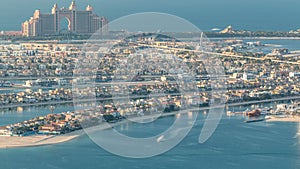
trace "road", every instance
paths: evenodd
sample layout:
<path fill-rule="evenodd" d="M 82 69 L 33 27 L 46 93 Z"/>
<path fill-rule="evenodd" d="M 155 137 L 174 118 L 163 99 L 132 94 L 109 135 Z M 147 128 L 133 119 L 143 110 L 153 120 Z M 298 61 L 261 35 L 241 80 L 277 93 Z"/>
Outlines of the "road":
<path fill-rule="evenodd" d="M 217 56 L 233 57 L 238 58 L 256 60 L 264 61 L 269 59 L 267 58 L 260 58 L 249 56 L 238 55 L 232 54 L 228 54 L 212 52 L 208 52 L 196 50 L 193 50 L 181 48 L 174 48 L 166 46 L 152 45 L 142 44 L 138 44 L 138 46 L 149 47 L 163 49 L 179 51 L 185 51 L 199 53 L 212 55 Z M 300 62 L 295 62 L 279 60 L 271 60 L 272 62 L 281 63 L 292 64 L 296 65 L 300 65 Z M 198 60 L 196 61 L 200 61 L 202 60 Z"/>
<path fill-rule="evenodd" d="M 95 102 L 95 98 L 91 99 L 80 99 L 73 101 L 75 100 L 61 101 L 53 101 L 37 103 L 24 104 L 6 105 L 2 105 L 0 108 L 0 109 L 13 108 L 21 107 L 40 106 L 54 105 L 61 104 L 73 104 L 73 102 L 82 103 L 86 103 L 90 102 L 93 103 Z M 287 97 L 272 99 L 263 100 L 253 101 L 242 102 L 234 103 L 226 103 L 225 106 L 230 106 L 228 107 L 235 106 L 249 105 L 253 104 L 266 103 L 278 101 L 295 100 L 300 99 L 300 96 L 294 96 L 292 97 Z M 98 98 L 97 101 L 108 101 L 112 99 L 102 98 Z M 128 99 L 128 97 L 121 97 L 117 99 Z M 203 107 L 200 109 L 209 109 L 212 107 Z M 139 97 L 141 96 L 137 96 L 135 97 Z"/>

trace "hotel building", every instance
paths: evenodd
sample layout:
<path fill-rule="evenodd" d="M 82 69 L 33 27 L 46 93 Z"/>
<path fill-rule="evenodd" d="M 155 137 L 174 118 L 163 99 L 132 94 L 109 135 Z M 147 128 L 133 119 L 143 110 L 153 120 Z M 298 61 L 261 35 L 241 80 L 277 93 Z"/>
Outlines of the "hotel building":
<path fill-rule="evenodd" d="M 22 32 L 23 36 L 38 36 L 57 35 L 61 34 L 70 33 L 78 35 L 85 35 L 92 34 L 101 29 L 102 33 L 107 33 L 108 29 L 107 25 L 109 21 L 104 17 L 100 17 L 93 12 L 92 6 L 88 5 L 84 11 L 78 10 L 76 9 L 76 5 L 73 0 L 68 9 L 64 8 L 64 7 L 59 9 L 57 4 L 54 5 L 51 13 L 47 14 L 41 13 L 41 10 L 36 10 L 31 18 L 23 23 L 22 24 Z M 66 28 L 63 28 L 61 22 L 67 22 Z"/>

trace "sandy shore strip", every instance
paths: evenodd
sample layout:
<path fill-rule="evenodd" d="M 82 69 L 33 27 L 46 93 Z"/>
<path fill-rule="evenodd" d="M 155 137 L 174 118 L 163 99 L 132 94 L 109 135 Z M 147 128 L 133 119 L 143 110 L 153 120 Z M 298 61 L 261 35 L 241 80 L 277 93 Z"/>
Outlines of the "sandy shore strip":
<path fill-rule="evenodd" d="M 39 146 L 55 144 L 64 142 L 69 141 L 79 136 L 74 135 L 74 136 L 51 136 L 40 136 L 36 135 L 38 136 L 21 137 L 15 136 L 1 136 L 0 139 L 0 148 L 5 148 L 24 147 L 28 147 Z"/>
<path fill-rule="evenodd" d="M 74 139 L 87 133 L 85 132 L 89 132 L 88 133 L 97 131 L 102 130 L 110 129 L 114 127 L 125 123 L 132 122 L 142 122 L 145 120 L 153 119 L 170 116 L 178 114 L 187 114 L 192 111 L 205 110 L 208 108 L 195 108 L 193 109 L 185 110 L 168 113 L 156 114 L 144 116 L 129 118 L 128 120 L 124 120 L 116 123 L 103 123 L 96 126 L 84 129 L 61 135 L 54 136 L 52 135 L 49 136 L 45 135 L 35 135 L 19 137 L 17 136 L 0 136 L 0 149 L 7 148 L 28 147 L 40 146 L 56 144 L 66 142 Z M 216 109 L 220 106 L 215 106 Z"/>
<path fill-rule="evenodd" d="M 69 133 L 61 135 L 54 136 L 38 135 L 26 136 L 22 137 L 14 136 L 0 136 L 0 149 L 6 148 L 29 147 L 49 145 L 61 143 L 69 141 L 86 134 L 86 132 L 88 133 L 96 131 L 109 129 L 119 125 L 122 124 L 130 122 L 128 121 L 141 122 L 146 121 L 150 119 L 154 120 L 158 118 L 175 115 L 180 114 L 187 114 L 190 112 L 197 112 L 197 114 L 199 110 L 205 110 L 210 109 L 206 107 L 202 107 L 204 108 L 196 108 L 187 110 L 183 110 L 179 112 L 175 112 L 159 114 L 156 114 L 138 117 L 129 118 L 129 120 L 125 120 L 115 123 L 103 123 L 93 127 L 87 128 L 83 130 L 79 130 Z M 271 118 L 266 120 L 268 122 L 300 122 L 300 116 L 271 116 Z M 221 106 L 217 106 L 211 107 L 210 108 L 223 108 L 222 104 Z"/>
<path fill-rule="evenodd" d="M 288 115 L 279 117 L 273 116 L 271 116 L 270 119 L 265 120 L 268 122 L 296 122 L 300 123 L 300 116 L 291 116 Z"/>
<path fill-rule="evenodd" d="M 154 120 L 158 118 L 170 116 L 178 114 L 187 114 L 192 111 L 195 113 L 194 111 L 202 110 L 206 110 L 208 108 L 195 108 L 193 109 L 185 110 L 172 112 L 170 113 L 155 114 L 144 116 L 130 118 L 116 123 L 107 123 L 105 122 L 96 126 L 87 128 L 69 133 L 61 135 L 53 136 L 54 135 L 49 136 L 43 135 L 36 135 L 20 137 L 16 136 L 0 136 L 0 149 L 7 148 L 28 147 L 40 146 L 56 144 L 66 142 L 74 139 L 78 137 L 87 134 L 85 133 L 97 132 L 101 130 L 111 129 L 112 128 L 125 123 L 134 122 L 144 122 L 144 120 Z M 214 107 L 218 108 L 218 105 Z"/>
<path fill-rule="evenodd" d="M 22 137 L 14 136 L 1 136 L 0 139 L 0 149 L 7 148 L 27 147 L 41 146 L 48 145 L 56 144 L 66 142 L 74 139 L 84 134 L 85 133 L 81 130 L 79 130 L 74 132 L 63 135 L 54 136 L 38 135 L 26 136 Z"/>

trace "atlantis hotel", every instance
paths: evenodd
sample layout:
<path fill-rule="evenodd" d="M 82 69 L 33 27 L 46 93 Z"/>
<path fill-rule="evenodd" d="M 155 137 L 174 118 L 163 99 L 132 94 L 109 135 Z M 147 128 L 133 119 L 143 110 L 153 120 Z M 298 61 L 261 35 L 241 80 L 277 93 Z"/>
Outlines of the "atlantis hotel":
<path fill-rule="evenodd" d="M 59 9 L 57 4 L 54 5 L 50 14 L 43 14 L 40 10 L 36 10 L 31 18 L 23 23 L 22 24 L 22 32 L 23 36 L 37 36 L 58 35 L 63 34 L 70 33 L 78 35 L 87 35 L 92 34 L 101 29 L 101 33 L 106 33 L 108 30 L 107 26 L 108 20 L 104 17 L 100 17 L 93 12 L 92 6 L 88 5 L 85 11 L 77 10 L 76 5 L 73 0 L 68 9 L 64 8 L 64 7 Z M 66 23 L 65 26 L 61 23 Z"/>

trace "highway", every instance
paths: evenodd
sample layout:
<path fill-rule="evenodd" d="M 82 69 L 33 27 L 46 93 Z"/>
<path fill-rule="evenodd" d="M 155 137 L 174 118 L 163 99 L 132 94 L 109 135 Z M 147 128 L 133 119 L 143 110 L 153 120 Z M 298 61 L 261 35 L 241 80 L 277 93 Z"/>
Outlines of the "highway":
<path fill-rule="evenodd" d="M 110 98 L 99 98 L 97 99 L 94 98 L 90 99 L 83 99 L 63 101 L 52 101 L 37 103 L 25 103 L 21 104 L 3 105 L 0 108 L 1 109 L 14 108 L 21 107 L 40 106 L 54 105 L 61 104 L 73 104 L 73 102 L 76 102 L 77 104 L 82 103 L 89 103 L 87 102 L 93 103 L 97 100 L 98 101 L 108 101 L 112 99 Z M 300 99 L 300 96 L 295 96 L 291 97 L 284 97 L 280 98 L 263 100 L 251 101 L 244 102 L 230 103 L 226 103 L 225 106 L 238 106 L 255 104 L 273 102 L 280 101 L 295 100 Z M 118 98 L 114 98 L 117 99 L 128 99 L 128 97 L 120 97 Z M 204 108 L 206 107 L 201 107 L 204 109 L 208 109 L 211 107 Z M 137 98 L 141 96 L 135 96 Z M 133 96 L 132 98 L 134 98 Z"/>
<path fill-rule="evenodd" d="M 246 59 L 257 60 L 264 61 L 269 59 L 267 58 L 259 58 L 250 56 L 236 55 L 232 54 L 228 54 L 212 52 L 208 52 L 197 50 L 193 50 L 181 48 L 175 48 L 166 46 L 152 45 L 142 44 L 138 44 L 138 46 L 148 47 L 155 48 L 171 50 L 180 51 L 185 51 L 197 53 L 207 54 L 211 55 L 218 56 L 232 57 Z M 289 64 L 300 65 L 300 62 L 295 62 L 279 60 L 271 60 L 272 62 L 279 63 L 284 63 Z M 203 61 L 201 60 L 196 60 L 199 61 Z"/>

